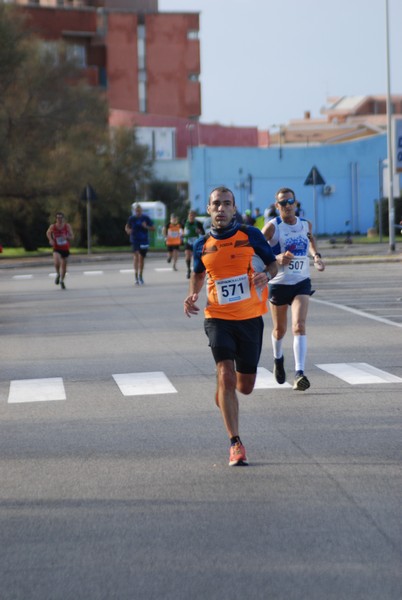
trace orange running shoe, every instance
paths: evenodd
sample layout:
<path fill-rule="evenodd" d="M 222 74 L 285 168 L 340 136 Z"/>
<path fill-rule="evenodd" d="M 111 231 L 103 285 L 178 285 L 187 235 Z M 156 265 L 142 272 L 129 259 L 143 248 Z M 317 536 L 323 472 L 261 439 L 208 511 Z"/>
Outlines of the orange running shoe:
<path fill-rule="evenodd" d="M 229 466 L 245 466 L 249 464 L 247 460 L 245 447 L 239 442 L 237 442 L 230 447 L 230 451 Z"/>

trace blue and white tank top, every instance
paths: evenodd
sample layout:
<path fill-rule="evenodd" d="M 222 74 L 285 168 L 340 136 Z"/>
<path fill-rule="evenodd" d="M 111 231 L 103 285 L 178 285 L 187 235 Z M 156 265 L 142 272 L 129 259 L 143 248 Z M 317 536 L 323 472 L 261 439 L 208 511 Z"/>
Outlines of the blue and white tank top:
<path fill-rule="evenodd" d="M 278 273 L 270 282 L 277 284 L 292 285 L 310 277 L 309 248 L 309 240 L 308 236 L 309 230 L 309 222 L 305 219 L 296 217 L 296 223 L 292 225 L 283 222 L 279 216 L 269 221 L 274 224 L 275 229 L 274 234 L 269 242 L 275 255 L 288 251 L 295 255 L 289 265 L 278 265 Z"/>

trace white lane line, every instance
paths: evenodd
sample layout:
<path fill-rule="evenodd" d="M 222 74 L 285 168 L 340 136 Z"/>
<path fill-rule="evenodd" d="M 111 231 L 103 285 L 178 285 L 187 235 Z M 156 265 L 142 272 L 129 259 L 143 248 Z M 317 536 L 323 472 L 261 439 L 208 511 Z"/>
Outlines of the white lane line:
<path fill-rule="evenodd" d="M 103 275 L 104 272 L 101 270 L 94 270 L 92 271 L 85 271 L 84 270 L 83 275 L 88 276 L 94 276 Z"/>
<path fill-rule="evenodd" d="M 33 275 L 31 274 L 27 274 L 25 275 L 16 275 L 12 276 L 12 279 L 18 280 L 22 280 L 33 279 Z"/>
<path fill-rule="evenodd" d="M 134 269 L 121 269 L 118 271 L 122 274 L 132 274 L 134 273 Z"/>
<path fill-rule="evenodd" d="M 316 364 L 317 367 L 335 376 L 352 385 L 363 384 L 373 384 L 396 383 L 402 382 L 402 379 L 398 377 L 374 367 L 366 363 L 335 363 L 333 364 Z"/>
<path fill-rule="evenodd" d="M 311 298 L 311 301 L 317 303 L 343 310 L 359 316 L 374 320 L 378 322 L 397 327 L 402 328 L 402 323 L 397 323 L 385 318 L 370 314 L 360 310 L 345 306 L 341 304 L 338 304 L 322 300 L 315 298 Z"/>
<path fill-rule="evenodd" d="M 10 383 L 10 390 L 9 392 L 8 403 L 21 403 L 47 401 L 66 400 L 66 395 L 62 378 L 47 378 L 45 379 L 12 380 Z"/>
<path fill-rule="evenodd" d="M 113 377 L 120 390 L 124 396 L 146 395 L 159 394 L 177 393 L 177 391 L 163 372 L 144 372 L 140 373 L 113 374 Z"/>
<path fill-rule="evenodd" d="M 169 272 L 173 271 L 173 268 L 171 267 L 164 267 L 160 268 L 155 268 L 154 270 L 157 272 L 166 272 L 171 271 Z"/>
<path fill-rule="evenodd" d="M 275 379 L 272 373 L 266 369 L 262 367 L 257 367 L 257 375 L 255 384 L 254 389 L 272 389 L 289 388 L 292 386 L 286 382 L 283 384 L 278 384 Z"/>

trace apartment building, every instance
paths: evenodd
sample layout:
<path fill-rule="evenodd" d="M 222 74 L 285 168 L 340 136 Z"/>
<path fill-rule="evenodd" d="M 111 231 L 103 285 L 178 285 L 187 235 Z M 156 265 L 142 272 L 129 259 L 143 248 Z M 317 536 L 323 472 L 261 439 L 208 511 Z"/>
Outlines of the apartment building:
<path fill-rule="evenodd" d="M 321 108 L 322 118 L 311 118 L 310 112 L 306 111 L 302 119 L 291 119 L 288 123 L 279 125 L 272 130 L 267 132 L 261 131 L 259 137 L 259 145 L 263 147 L 273 145 L 301 145 L 334 144 L 361 139 L 367 137 L 374 136 L 385 132 L 387 128 L 387 99 L 385 95 L 363 95 L 359 96 L 353 96 L 331 97 L 327 99 L 327 104 Z M 392 115 L 398 118 L 402 117 L 402 95 L 392 95 L 391 102 Z"/>
<path fill-rule="evenodd" d="M 159 153 L 162 157 L 173 158 L 177 156 L 177 128 L 171 125 L 171 121 L 197 123 L 201 114 L 199 19 L 199 13 L 159 13 L 157 0 L 39 0 L 35 1 L 17 0 L 17 4 L 26 16 L 28 25 L 52 50 L 61 40 L 66 44 L 67 52 L 76 58 L 88 83 L 104 90 L 108 102 L 112 125 L 116 122 L 113 111 L 122 112 L 127 118 L 118 120 L 121 125 L 151 128 L 153 134 L 154 154 L 158 154 L 158 143 L 163 139 L 162 149 Z M 187 148 L 182 141 L 180 148 Z M 168 146 L 171 152 L 163 152 Z"/>
<path fill-rule="evenodd" d="M 157 0 L 105 0 L 101 2 L 65 2 L 60 0 L 29 2 L 23 1 L 21 8 L 28 16 L 30 27 L 50 45 L 59 40 L 63 40 L 71 53 L 79 60 L 90 84 L 105 88 L 110 109 L 128 111 L 142 115 L 158 115 L 197 120 L 201 114 L 200 67 L 200 52 L 198 36 L 199 22 L 199 13 L 159 13 Z"/>
<path fill-rule="evenodd" d="M 68 50 L 79 62 L 88 83 L 104 90 L 108 101 L 111 126 L 136 127 L 138 140 L 149 146 L 155 160 L 185 159 L 194 146 L 205 145 L 218 146 L 258 146 L 258 127 L 227 127 L 216 124 L 200 124 L 201 105 L 199 13 L 189 12 L 159 13 L 158 0 L 15 0 L 27 16 L 30 27 L 51 47 L 61 40 L 65 42 Z"/>

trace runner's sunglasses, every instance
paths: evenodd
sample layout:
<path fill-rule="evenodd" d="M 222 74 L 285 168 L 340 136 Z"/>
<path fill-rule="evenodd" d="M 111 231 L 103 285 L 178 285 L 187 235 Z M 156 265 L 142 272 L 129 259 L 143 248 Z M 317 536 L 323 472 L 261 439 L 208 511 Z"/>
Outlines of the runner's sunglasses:
<path fill-rule="evenodd" d="M 295 203 L 295 198 L 289 198 L 291 199 L 281 200 L 283 201 L 278 201 L 278 203 L 281 207 L 285 207 L 287 204 L 292 205 Z"/>

